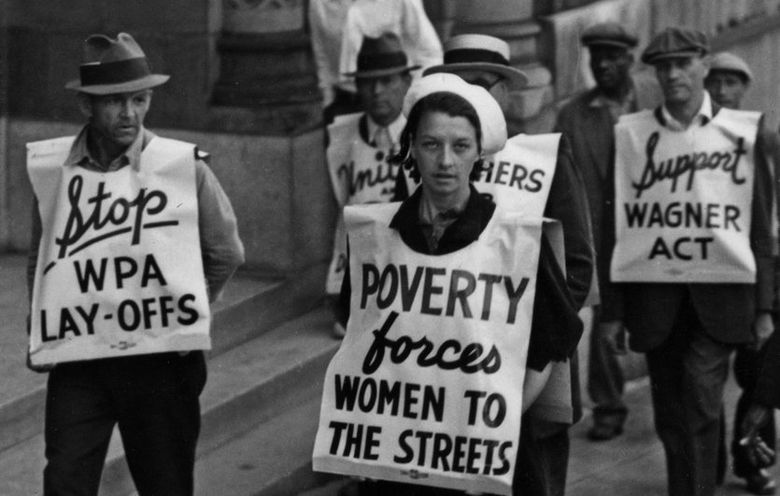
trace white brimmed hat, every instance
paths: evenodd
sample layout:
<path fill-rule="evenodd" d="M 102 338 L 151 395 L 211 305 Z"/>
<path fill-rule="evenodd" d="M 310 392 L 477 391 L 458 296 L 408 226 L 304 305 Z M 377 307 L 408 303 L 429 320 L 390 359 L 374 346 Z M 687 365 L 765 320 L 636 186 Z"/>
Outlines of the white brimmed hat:
<path fill-rule="evenodd" d="M 524 72 L 510 66 L 510 48 L 506 42 L 493 36 L 478 34 L 464 34 L 452 37 L 444 45 L 443 64 L 429 67 L 424 71 L 424 75 L 445 72 L 453 72 L 471 70 L 491 72 L 499 75 L 508 80 L 510 86 L 515 89 L 519 89 L 527 85 L 528 79 Z"/>
<path fill-rule="evenodd" d="M 741 58 L 736 55 L 729 52 L 720 52 L 714 55 L 713 55 L 710 66 L 710 73 L 717 71 L 732 72 L 743 75 L 747 82 L 752 82 L 754 78 L 753 74 L 746 62 Z"/>
<path fill-rule="evenodd" d="M 403 105 L 403 112 L 407 119 L 415 104 L 421 99 L 434 93 L 453 93 L 463 98 L 474 108 L 480 121 L 481 133 L 481 149 L 486 154 L 493 154 L 504 148 L 507 138 L 506 122 L 502 111 L 496 100 L 482 87 L 466 83 L 465 81 L 456 75 L 448 73 L 434 73 L 423 77 L 413 83 L 405 97 Z"/>

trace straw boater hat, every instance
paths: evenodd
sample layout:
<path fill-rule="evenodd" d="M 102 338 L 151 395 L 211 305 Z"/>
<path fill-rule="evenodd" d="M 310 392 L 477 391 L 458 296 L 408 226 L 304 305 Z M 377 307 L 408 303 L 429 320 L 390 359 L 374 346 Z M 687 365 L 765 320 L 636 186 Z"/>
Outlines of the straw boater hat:
<path fill-rule="evenodd" d="M 480 121 L 481 139 L 481 147 L 484 154 L 492 154 L 502 150 L 507 139 L 507 130 L 504 115 L 496 100 L 482 87 L 466 83 L 463 79 L 453 74 L 445 73 L 435 73 L 421 78 L 412 84 L 404 99 L 403 108 L 404 116 L 408 118 L 409 114 L 416 103 L 424 97 L 437 92 L 446 92 L 458 95 L 465 99 L 475 110 Z"/>
<path fill-rule="evenodd" d="M 445 43 L 444 48 L 443 64 L 430 67 L 424 71 L 424 75 L 446 72 L 453 72 L 470 70 L 490 72 L 504 77 L 512 88 L 519 89 L 527 85 L 528 79 L 524 72 L 510 66 L 510 48 L 506 42 L 496 37 L 479 34 L 465 34 L 452 37 Z"/>
<path fill-rule="evenodd" d="M 344 76 L 359 78 L 368 78 L 379 77 L 406 72 L 420 68 L 420 65 L 409 65 L 407 56 L 403 50 L 398 35 L 386 31 L 377 38 L 369 37 L 364 38 L 357 56 L 356 71 L 344 74 Z"/>
<path fill-rule="evenodd" d="M 720 52 L 712 56 L 710 68 L 710 74 L 715 71 L 728 72 L 736 73 L 737 74 L 744 78 L 744 82 L 749 83 L 753 81 L 754 77 L 747 63 L 741 58 L 729 52 Z"/>
<path fill-rule="evenodd" d="M 85 39 L 84 56 L 84 61 L 80 66 L 80 79 L 71 81 L 64 86 L 68 89 L 95 95 L 104 95 L 116 93 L 134 92 L 164 84 L 169 79 L 169 75 L 153 74 L 144 53 L 132 36 L 126 33 L 118 33 L 116 40 L 102 34 L 94 34 Z"/>

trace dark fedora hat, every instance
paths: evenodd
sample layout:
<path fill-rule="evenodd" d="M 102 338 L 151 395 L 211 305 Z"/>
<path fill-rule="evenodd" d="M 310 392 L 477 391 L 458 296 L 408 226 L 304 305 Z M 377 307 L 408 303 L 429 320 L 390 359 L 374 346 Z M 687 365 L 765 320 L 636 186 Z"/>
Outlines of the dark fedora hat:
<path fill-rule="evenodd" d="M 419 69 L 419 65 L 409 65 L 407 56 L 403 50 L 398 36 L 390 32 L 386 32 L 377 37 L 364 37 L 356 62 L 356 71 L 343 74 L 350 77 L 361 78 L 379 77 Z"/>
<path fill-rule="evenodd" d="M 116 40 L 102 34 L 94 34 L 85 39 L 84 54 L 84 61 L 80 66 L 80 79 L 71 81 L 64 86 L 68 89 L 90 94 L 99 95 L 139 91 L 161 85 L 168 81 L 169 75 L 152 73 L 144 53 L 132 36 L 126 33 L 118 33 Z"/>

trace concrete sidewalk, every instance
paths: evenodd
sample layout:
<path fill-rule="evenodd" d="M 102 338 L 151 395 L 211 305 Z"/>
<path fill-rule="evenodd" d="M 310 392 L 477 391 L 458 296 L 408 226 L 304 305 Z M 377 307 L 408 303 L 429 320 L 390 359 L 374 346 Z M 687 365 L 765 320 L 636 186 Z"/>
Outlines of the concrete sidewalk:
<path fill-rule="evenodd" d="M 650 393 L 649 380 L 645 378 L 630 383 L 625 397 L 630 410 L 624 433 L 619 437 L 607 442 L 591 442 L 586 437 L 586 433 L 591 424 L 590 414 L 571 429 L 571 454 L 567 487 L 567 496 L 601 496 L 606 494 L 666 496 L 666 479 L 665 458 L 662 446 L 654 431 Z M 727 418 L 728 440 L 730 440 L 734 409 L 740 391 L 731 376 L 727 385 L 725 398 Z M 744 490 L 743 480 L 733 476 L 729 459 L 725 483 L 717 494 L 725 496 L 751 494 Z M 774 466 L 770 470 L 776 480 L 780 483 L 780 468 Z"/>

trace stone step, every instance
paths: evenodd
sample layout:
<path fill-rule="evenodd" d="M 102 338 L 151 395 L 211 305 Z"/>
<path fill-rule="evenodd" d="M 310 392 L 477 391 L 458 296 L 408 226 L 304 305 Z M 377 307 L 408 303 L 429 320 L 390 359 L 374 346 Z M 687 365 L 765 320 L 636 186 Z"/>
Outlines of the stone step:
<path fill-rule="evenodd" d="M 210 360 L 208 383 L 201 397 L 202 427 L 198 450 L 198 473 L 214 478 L 211 472 L 221 470 L 226 466 L 238 466 L 231 454 L 235 445 L 242 445 L 241 439 L 248 437 L 254 439 L 262 432 L 265 440 L 259 446 L 289 443 L 298 449 L 289 461 L 289 480 L 285 479 L 284 484 L 316 484 L 317 477 L 304 477 L 311 452 L 302 460 L 299 452 L 304 444 L 314 439 L 304 429 L 305 422 L 300 423 L 301 432 L 296 432 L 297 419 L 283 429 L 262 427 L 296 415 L 303 408 L 314 408 L 309 402 L 316 403 L 316 413 L 306 410 L 316 424 L 323 377 L 328 363 L 340 343 L 331 336 L 332 317 L 326 309 L 320 308 L 301 317 L 285 323 L 272 331 Z M 116 432 L 109 451 L 103 477 L 101 494 L 113 496 L 132 493 L 133 487 Z M 223 492 L 218 491 L 199 494 L 241 494 L 230 491 Z M 295 432 L 294 436 L 280 436 L 279 432 Z M 223 454 L 218 454 L 224 445 L 230 445 Z M 210 484 L 229 483 L 218 479 Z M 286 463 L 282 456 L 278 463 Z M 258 464 L 263 470 L 266 464 Z"/>
<path fill-rule="evenodd" d="M 305 460 L 298 455 L 303 445 L 313 439 L 306 431 L 290 436 L 279 436 L 279 432 L 294 432 L 294 427 L 270 427 L 294 417 L 293 425 L 304 425 L 296 415 L 300 414 L 316 423 L 319 400 L 325 368 L 340 342 L 331 337 L 331 315 L 321 307 L 209 360 L 209 379 L 201 397 L 202 427 L 198 448 L 198 479 L 224 464 L 231 465 L 234 460 L 211 454 L 235 444 L 252 432 L 265 429 L 265 444 L 277 442 L 301 443 L 295 456 L 290 459 L 289 480 L 280 479 L 270 484 L 284 484 L 291 488 L 300 482 L 304 488 L 319 484 L 323 479 L 313 474 L 306 476 L 306 464 L 310 462 L 310 451 Z M 40 490 L 44 447 L 43 434 L 39 434 L 0 453 L 0 495 L 18 495 L 38 494 Z M 119 496 L 133 494 L 134 487 L 127 468 L 118 434 L 115 430 L 109 449 L 101 486 L 101 495 Z M 234 494 L 230 492 L 202 492 L 199 494 Z"/>
<path fill-rule="evenodd" d="M 196 496 L 204 496 L 222 494 L 240 496 L 289 496 L 310 488 L 324 485 L 334 478 L 326 474 L 314 473 L 311 468 L 311 456 L 319 417 L 321 382 L 316 387 L 298 388 L 298 394 L 308 394 L 304 402 L 291 408 L 282 414 L 272 418 L 199 459 L 196 465 Z"/>
<path fill-rule="evenodd" d="M 239 274 L 229 283 L 221 300 L 213 306 L 214 321 L 212 326 L 213 348 L 210 356 L 216 356 L 260 335 L 297 316 L 307 312 L 318 304 L 323 285 L 324 267 L 316 266 L 286 280 L 268 280 L 245 274 Z M 4 331 L 0 340 L 3 357 L 0 366 L 3 378 L 3 386 L 0 390 L 0 452 L 40 433 L 43 427 L 46 375 L 33 373 L 25 368 L 24 361 L 27 339 L 24 330 L 27 307 L 25 293 L 9 282 L 23 277 L 26 257 L 1 257 L 0 262 L 0 278 L 9 277 L 0 286 L 0 310 L 8 309 L 7 320 L 0 324 L 0 330 Z"/>

